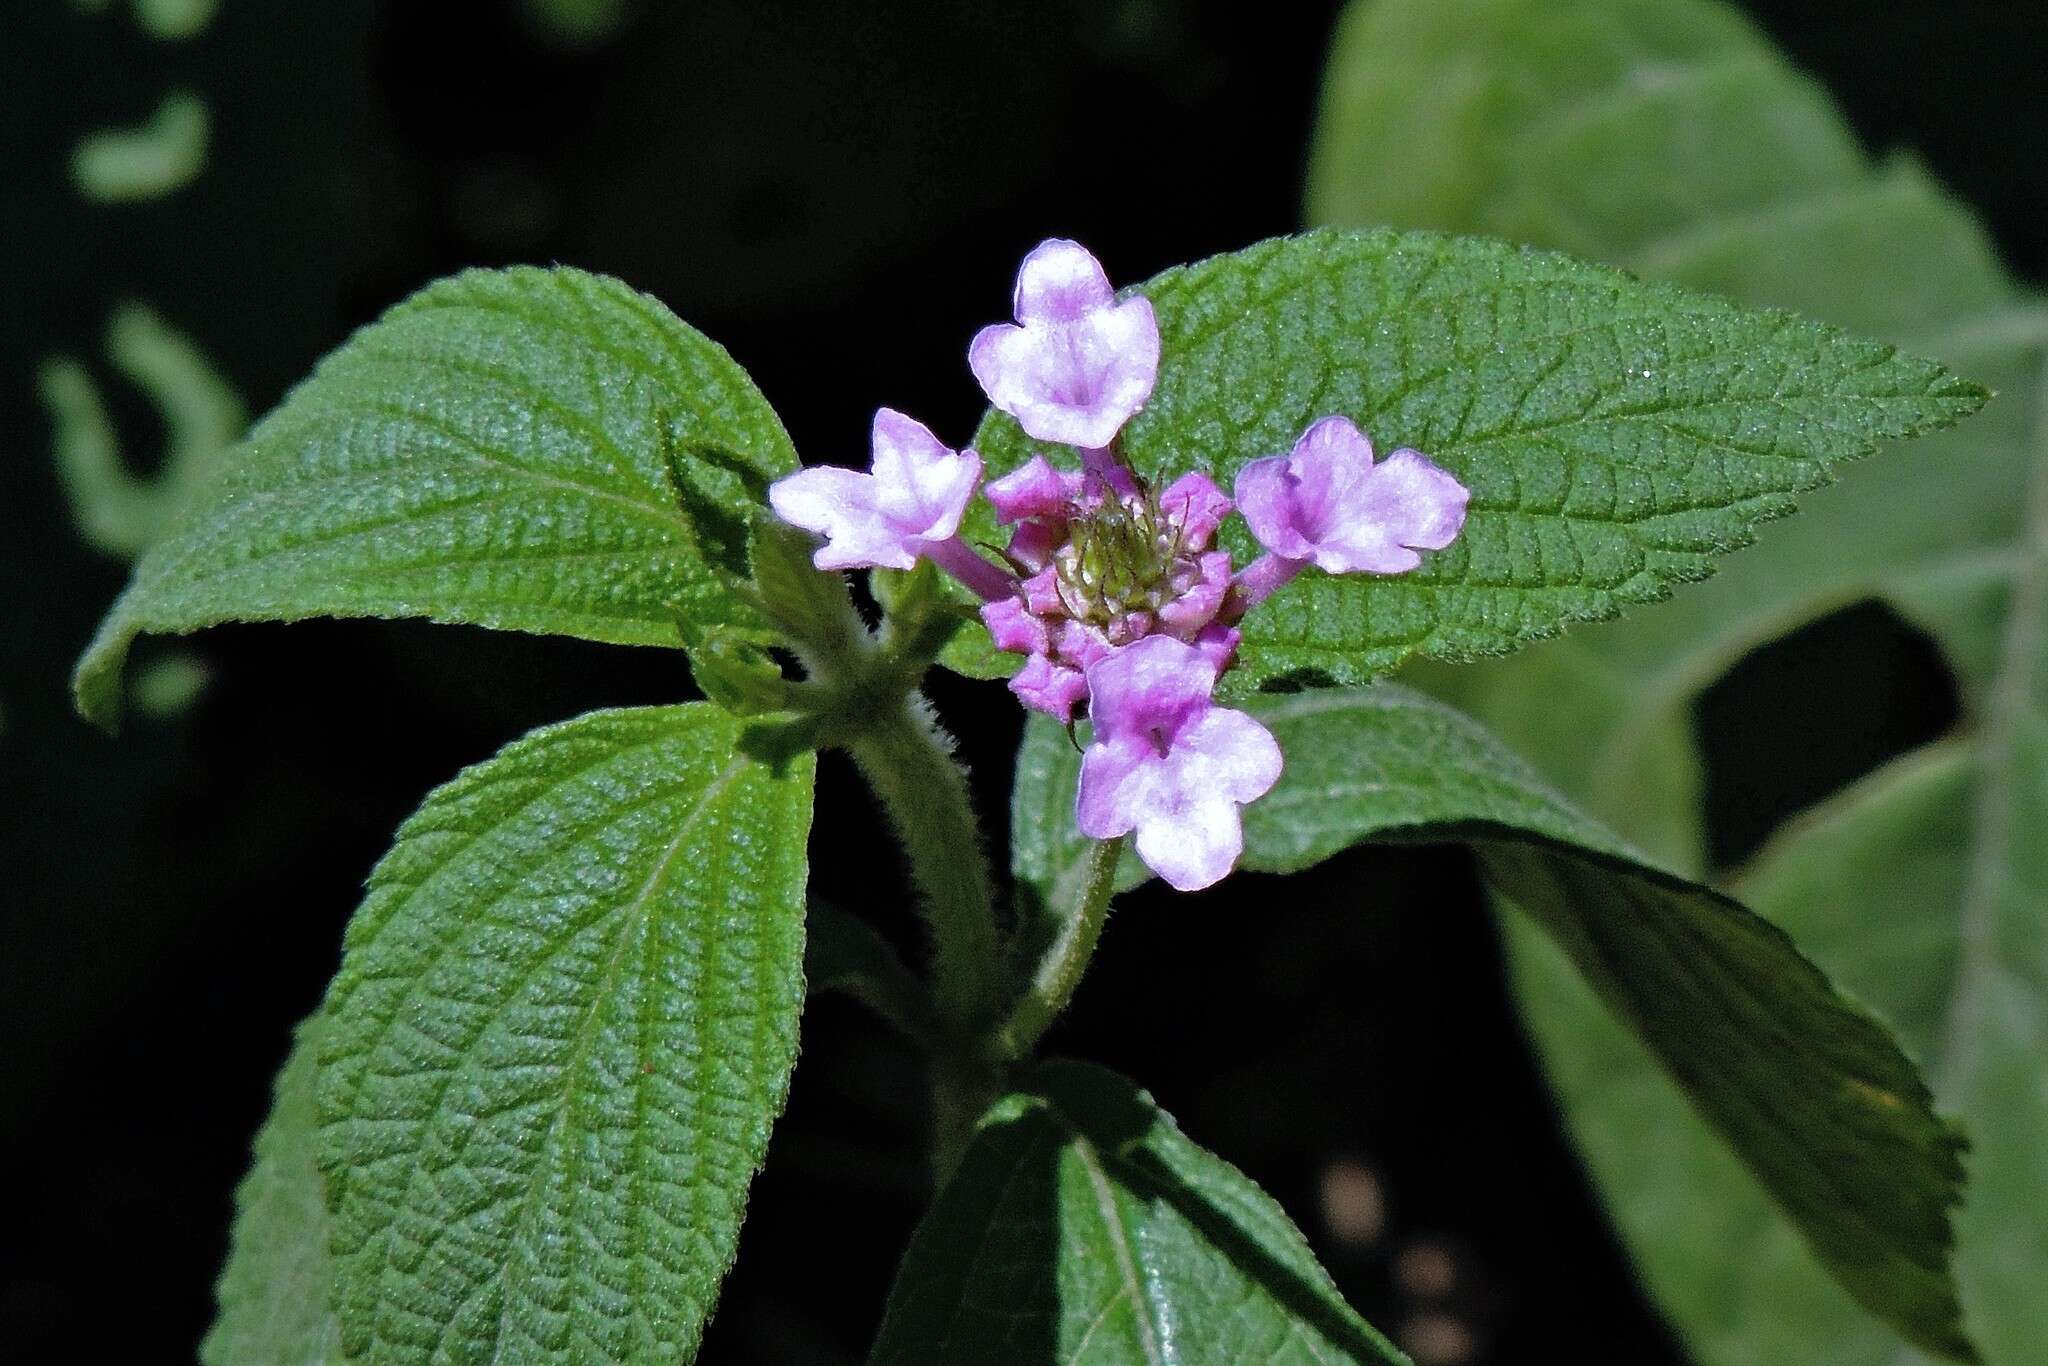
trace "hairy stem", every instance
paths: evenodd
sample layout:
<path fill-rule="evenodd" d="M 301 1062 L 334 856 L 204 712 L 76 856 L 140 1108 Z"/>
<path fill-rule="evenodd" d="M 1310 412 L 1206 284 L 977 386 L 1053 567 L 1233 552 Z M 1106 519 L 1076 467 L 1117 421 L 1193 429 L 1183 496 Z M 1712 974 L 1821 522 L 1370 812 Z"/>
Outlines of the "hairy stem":
<path fill-rule="evenodd" d="M 885 702 L 846 742 L 852 757 L 880 797 L 904 845 L 933 936 L 932 992 L 944 1026 L 962 1038 L 973 1038 L 1000 1003 L 1002 952 L 995 916 L 991 877 L 965 777 L 922 697 L 912 694 Z"/>
<path fill-rule="evenodd" d="M 1028 988 L 990 1040 L 989 1051 L 1003 1063 L 1026 1058 L 1055 1019 L 1064 1011 L 1096 950 L 1108 914 L 1117 868 L 1126 841 L 1122 838 L 1094 842 L 1088 860 L 1063 878 L 1055 891 L 1056 903 L 1074 906 L 1034 974 Z"/>

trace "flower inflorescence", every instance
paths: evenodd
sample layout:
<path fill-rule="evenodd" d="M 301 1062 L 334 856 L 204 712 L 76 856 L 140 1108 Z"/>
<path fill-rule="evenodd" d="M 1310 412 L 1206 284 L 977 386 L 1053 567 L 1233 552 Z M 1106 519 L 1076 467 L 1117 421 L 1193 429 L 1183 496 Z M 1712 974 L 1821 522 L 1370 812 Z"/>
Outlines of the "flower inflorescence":
<path fill-rule="evenodd" d="M 1014 529 L 997 565 L 958 534 L 983 472 L 978 453 L 947 449 L 929 429 L 893 409 L 877 412 L 870 471 L 808 468 L 773 485 L 770 502 L 781 519 L 827 538 L 814 557 L 819 568 L 908 567 L 927 558 L 982 599 L 981 615 L 998 648 L 1026 656 L 1009 687 L 1022 703 L 1071 725 L 1084 712 L 1095 728 L 1082 768 L 1075 818 L 1083 832 L 1099 840 L 1133 834 L 1139 856 L 1171 885 L 1188 891 L 1215 883 L 1233 867 L 1242 849 L 1240 808 L 1271 790 L 1282 768 L 1274 738 L 1250 716 L 1213 703 L 1213 686 L 1235 661 L 1241 618 L 1310 565 L 1326 573 L 1402 574 L 1420 566 L 1422 551 L 1447 547 L 1462 530 L 1469 491 L 1420 452 L 1403 448 L 1376 462 L 1371 442 L 1348 416 L 1330 415 L 1311 424 L 1288 453 L 1251 461 L 1238 475 L 1232 497 L 1197 470 L 1160 487 L 1125 466 L 1116 448 L 1120 430 L 1150 399 L 1162 352 L 1152 305 L 1140 295 L 1118 301 L 1096 259 L 1077 243 L 1053 238 L 1032 251 L 1020 267 L 1014 298 L 1015 323 L 985 327 L 970 346 L 970 367 L 991 401 L 1035 439 L 1076 449 L 1080 469 L 1062 471 L 1040 455 L 982 489 L 999 524 Z M 1240 571 L 1214 537 L 1235 510 L 1265 553 Z"/>

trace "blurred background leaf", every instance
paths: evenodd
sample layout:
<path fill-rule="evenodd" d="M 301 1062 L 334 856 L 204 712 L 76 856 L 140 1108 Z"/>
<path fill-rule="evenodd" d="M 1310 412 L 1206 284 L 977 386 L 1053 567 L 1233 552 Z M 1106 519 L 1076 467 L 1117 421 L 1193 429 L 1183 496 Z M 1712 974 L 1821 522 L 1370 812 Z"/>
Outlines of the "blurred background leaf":
<path fill-rule="evenodd" d="M 116 425 L 86 366 L 71 357 L 52 357 L 39 372 L 42 397 L 55 433 L 57 468 L 81 533 L 94 547 L 110 555 L 133 559 L 164 530 L 218 466 L 225 451 L 242 433 L 248 417 L 237 395 L 197 346 L 142 303 L 128 302 L 115 310 L 108 323 L 104 350 L 113 367 L 145 393 L 157 409 L 166 440 L 159 471 L 152 480 L 138 476 L 124 459 Z"/>
<path fill-rule="evenodd" d="M 72 175 L 80 193 L 91 199 L 109 203 L 152 198 L 171 193 L 192 181 L 204 168 L 210 129 L 210 113 L 204 100 L 189 91 L 175 91 L 165 96 L 152 117 L 134 128 L 101 130 L 81 137 L 73 154 Z"/>
<path fill-rule="evenodd" d="M 1936 642 L 1964 697 L 1962 724 L 1934 750 L 1901 756 L 1786 829 L 1734 883 L 1903 1033 L 1976 1144 L 1960 1245 L 1966 1310 L 1990 1360 L 2038 1360 L 2039 1287 L 2048 1276 L 2048 1226 L 2030 1212 L 2048 1181 L 2048 1097 L 2038 1085 L 2038 1042 L 2048 1031 L 2048 862 L 2031 833 L 2048 822 L 2048 456 L 2043 407 L 2048 308 L 2004 273 L 1978 221 L 1906 157 L 1873 163 L 1824 94 L 1735 12 L 1704 0 L 1369 0 L 1348 11 L 1329 70 L 1308 198 L 1313 222 L 1388 222 L 1494 234 L 1571 251 L 1751 302 L 1788 306 L 1941 357 L 2003 393 L 1969 427 L 1880 455 L 1665 608 L 1534 648 L 1522 658 L 1416 677 L 1490 722 L 1578 799 L 1663 856 L 1699 868 L 1710 856 L 1692 708 L 1749 651 L 1846 605 L 1875 597 Z M 1840 1362 L 1887 1361 L 1900 1349 L 1825 1285 L 1760 1192 L 1645 1081 L 1648 1058 L 1622 1038 L 1549 947 L 1515 931 L 1518 990 L 1582 1145 L 1659 1298 L 1707 1360 L 1796 1359 L 1826 1341 Z M 1792 684 L 1822 698 L 1867 686 L 1861 676 L 1821 669 Z"/>

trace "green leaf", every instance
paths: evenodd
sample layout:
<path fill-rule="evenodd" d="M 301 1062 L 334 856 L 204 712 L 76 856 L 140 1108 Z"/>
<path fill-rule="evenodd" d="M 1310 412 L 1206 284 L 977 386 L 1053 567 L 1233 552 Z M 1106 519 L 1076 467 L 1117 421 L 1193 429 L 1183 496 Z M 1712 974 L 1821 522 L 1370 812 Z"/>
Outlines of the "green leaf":
<path fill-rule="evenodd" d="M 1492 242 L 1387 232 L 1324 231 L 1278 240 L 1167 272 L 1139 288 L 1154 304 L 1162 336 L 1162 366 L 1152 399 L 1120 439 L 1134 469 L 1163 478 L 1201 468 L 1227 486 L 1247 461 L 1287 449 L 1313 419 L 1338 412 L 1356 419 L 1382 449 L 1413 445 L 1458 475 L 1474 492 L 1463 535 L 1412 575 L 1302 575 L 1246 619 L 1236 686 L 1363 682 L 1417 655 L 1454 660 L 1506 652 L 1577 621 L 1602 619 L 1710 573 L 1714 555 L 1751 542 L 1756 524 L 1792 511 L 1792 495 L 1828 482 L 1831 466 L 1868 452 L 1876 441 L 1944 427 L 1978 408 L 1985 392 L 1936 366 L 1816 324 L 1634 279 L 1617 271 Z M 974 443 L 996 474 L 1040 451 L 1005 414 L 990 413 Z M 1222 539 L 1242 564 L 1257 551 L 1243 525 L 1232 521 Z M 986 509 L 969 539 L 1000 541 Z"/>
<path fill-rule="evenodd" d="M 432 794 L 373 874 L 326 1008 L 317 1108 L 345 1346 L 351 1355 L 378 1362 L 672 1360 L 690 1356 L 732 1258 L 746 1191 L 786 1092 L 802 1000 L 803 910 L 812 762 L 797 759 L 779 776 L 737 754 L 739 723 L 708 704 L 598 712 L 530 735 Z"/>
<path fill-rule="evenodd" d="M 1732 10 L 1695 0 L 1382 0 L 1348 12 L 1329 74 L 1310 208 L 1316 219 L 1496 233 L 1605 259 L 1642 273 L 1892 336 L 1989 381 L 2003 397 L 1964 428 L 1876 458 L 1664 610 L 1425 681 L 1485 720 L 1586 806 L 1681 867 L 1701 860 L 1699 762 L 1689 720 L 1693 700 L 1748 651 L 1846 603 L 1875 596 L 1935 639 L 1957 676 L 1966 704 L 1958 734 L 1869 778 L 1786 832 L 1741 884 L 1862 999 L 1896 1023 L 1974 1139 L 1971 1192 L 1959 1221 L 1958 1267 L 1965 1308 L 1991 1360 L 2027 1360 L 2038 1351 L 2039 1287 L 2048 1276 L 2048 1227 L 2030 1208 L 2048 1178 L 2048 1098 L 2015 1075 L 2048 1030 L 2048 988 L 2035 947 L 2048 929 L 2048 873 L 2024 832 L 2042 827 L 2048 775 L 2048 662 L 2039 649 L 2048 613 L 2048 307 L 2003 272 L 1981 224 L 1906 159 L 1872 163 L 1827 98 Z M 1653 1290 L 1704 1358 L 1731 1363 L 1807 1355 L 1818 1340 L 1849 1366 L 1897 1361 L 1900 1344 L 1862 1323 L 1741 1174 L 1715 1158 L 1710 1134 L 1675 1115 L 1653 1154 L 1639 1142 L 1646 1059 L 1612 1028 L 1553 954 L 1516 934 L 1518 989 L 1580 1141 Z M 1439 130 L 1422 155 L 1404 119 Z M 1815 690 L 1856 688 L 1863 680 L 1818 674 Z M 1714 1212 L 1711 1221 L 1670 1218 L 1676 1204 Z"/>
<path fill-rule="evenodd" d="M 1408 689 L 1386 686 L 1253 701 L 1250 709 L 1275 733 L 1288 763 L 1277 788 L 1245 810 L 1245 869 L 1294 872 L 1364 840 L 1457 841 L 1473 846 L 1490 883 L 1533 918 L 1770 1192 L 1833 1274 L 1864 1306 L 1934 1352 L 1966 1359 L 1949 1267 L 1949 1208 L 1959 1200 L 1961 1142 L 1935 1115 L 1920 1075 L 1882 1026 L 1842 996 L 1778 928 L 1722 895 L 1662 871 L 1577 809 L 1469 719 Z M 1046 813 L 1071 806 L 1079 759 L 1056 726 L 1033 723 L 1026 740 L 1016 804 L 1020 874 L 1059 877 L 1086 846 L 1069 822 L 1060 826 Z M 1647 1138 L 1633 1115 L 1623 1127 L 1630 1143 Z"/>
<path fill-rule="evenodd" d="M 1183 1359 L 1275 1366 L 1280 1363 L 1404 1363 L 1406 1358 L 1350 1310 L 1280 1206 L 1232 1166 L 1190 1141 L 1148 1095 L 1111 1071 L 1065 1061 L 1039 1067 L 989 1112 L 959 1169 L 920 1226 L 896 1280 L 870 1366 L 919 1366 L 939 1362 L 1151 1366 Z"/>
<path fill-rule="evenodd" d="M 650 299 L 613 280 L 569 269 L 470 271 L 428 287 L 352 337 L 226 458 L 223 475 L 165 538 L 153 544 L 80 663 L 75 683 L 81 711 L 106 724 L 116 711 L 119 672 L 130 642 L 141 632 L 187 632 L 230 620 L 290 620 L 319 615 L 426 618 L 632 644 L 677 644 L 685 628 L 760 624 L 721 577 L 744 573 L 746 521 L 764 479 L 796 467 L 795 456 L 772 410 L 730 356 Z"/>
<path fill-rule="evenodd" d="M 273 1111 L 255 1140 L 253 1166 L 235 1192 L 236 1214 L 228 1262 L 216 1288 L 218 1314 L 198 1353 L 205 1366 L 245 1366 L 255 1362 L 278 1366 L 319 1366 L 341 1360 L 341 1334 L 333 1307 L 334 1276 L 326 1245 L 328 1219 L 316 1157 L 315 1084 L 320 1021 L 317 1015 L 301 1025 L 292 1053 L 277 1078 Z"/>

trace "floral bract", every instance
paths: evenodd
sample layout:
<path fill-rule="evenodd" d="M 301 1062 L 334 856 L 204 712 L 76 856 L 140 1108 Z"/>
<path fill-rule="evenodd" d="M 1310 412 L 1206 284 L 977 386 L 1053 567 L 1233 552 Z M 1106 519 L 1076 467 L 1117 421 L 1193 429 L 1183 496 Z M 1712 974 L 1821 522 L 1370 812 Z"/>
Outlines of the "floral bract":
<path fill-rule="evenodd" d="M 769 490 L 778 515 L 827 539 L 814 558 L 819 568 L 908 567 L 928 558 L 982 598 L 981 616 L 997 648 L 1027 657 L 1009 685 L 1021 702 L 1071 725 L 1085 713 L 1095 726 L 1082 768 L 1075 818 L 1083 832 L 1098 840 L 1133 834 L 1138 855 L 1168 883 L 1185 891 L 1213 884 L 1233 867 L 1243 846 L 1239 808 L 1272 788 L 1283 762 L 1273 737 L 1250 716 L 1212 703 L 1214 684 L 1235 662 L 1241 617 L 1309 566 L 1327 573 L 1404 574 L 1460 534 L 1470 493 L 1453 475 L 1406 447 L 1376 462 L 1370 441 L 1348 416 L 1334 415 L 1313 422 L 1287 454 L 1253 460 L 1238 474 L 1234 501 L 1205 473 L 1191 470 L 1159 488 L 1121 460 L 1117 435 L 1150 397 L 1160 364 L 1160 338 L 1149 300 L 1117 300 L 1097 260 L 1075 242 L 1053 238 L 1026 256 L 1014 291 L 1017 322 L 984 328 L 970 347 L 970 365 L 991 401 L 1037 439 L 1076 449 L 1078 470 L 1061 470 L 1040 454 L 984 489 L 997 522 L 1012 529 L 999 567 L 957 534 L 983 469 L 975 451 L 950 451 L 924 426 L 888 408 L 876 414 L 870 472 L 817 468 L 786 477 Z M 1239 573 L 1215 536 L 1235 509 L 1266 553 Z"/>

